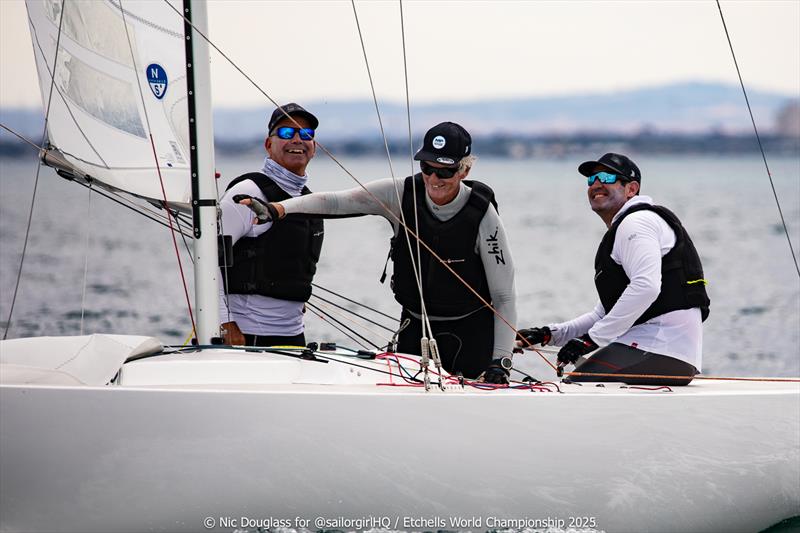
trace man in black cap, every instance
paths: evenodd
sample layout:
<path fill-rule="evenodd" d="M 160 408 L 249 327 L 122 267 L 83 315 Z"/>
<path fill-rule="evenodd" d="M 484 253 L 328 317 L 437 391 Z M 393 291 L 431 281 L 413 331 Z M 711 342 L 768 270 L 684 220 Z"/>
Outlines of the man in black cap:
<path fill-rule="evenodd" d="M 592 311 L 564 323 L 521 330 L 519 334 L 530 344 L 563 346 L 557 356 L 560 369 L 567 364 L 577 364 L 574 371 L 583 374 L 622 374 L 630 376 L 571 376 L 572 381 L 620 381 L 630 384 L 687 385 L 701 369 L 702 353 L 702 323 L 708 315 L 710 302 L 705 289 L 706 283 L 698 254 L 688 234 L 675 214 L 666 208 L 654 204 L 650 197 L 639 195 L 642 174 L 636 164 L 623 154 L 607 153 L 598 160 L 583 162 L 577 170 L 588 179 L 588 198 L 591 207 L 609 227 L 596 253 L 594 279 L 600 300 Z M 577 359 L 592 352 L 591 357 L 579 363 Z"/>
<path fill-rule="evenodd" d="M 220 203 L 222 212 L 222 232 L 233 240 L 233 266 L 222 269 L 219 299 L 222 335 L 226 344 L 266 346 L 277 345 L 305 345 L 303 317 L 304 305 L 311 293 L 311 283 L 320 254 L 323 237 L 322 219 L 289 220 L 273 228 L 271 223 L 254 224 L 251 210 L 237 202 L 239 196 L 259 198 L 263 202 L 276 201 L 311 193 L 306 186 L 307 179 L 306 168 L 315 153 L 316 145 L 314 139 L 318 119 L 295 102 L 278 107 L 270 117 L 265 144 L 267 155 L 261 170 L 239 176 L 230 183 Z"/>
<path fill-rule="evenodd" d="M 513 262 L 491 188 L 477 181 L 464 181 L 476 159 L 471 154 L 471 136 L 462 126 L 445 121 L 426 132 L 423 146 L 413 158 L 420 161 L 421 173 L 402 179 L 383 179 L 346 191 L 314 194 L 267 205 L 273 219 L 299 213 L 329 215 L 340 214 L 372 214 L 384 216 L 394 225 L 390 254 L 395 266 L 391 284 L 396 300 L 403 306 L 401 324 L 408 320 L 408 325 L 399 333 L 398 351 L 420 355 L 423 310 L 420 298 L 421 293 L 445 370 L 494 383 L 506 383 L 515 334 L 484 302 L 488 303 L 513 325 L 516 320 L 516 311 Z M 458 274 L 459 280 L 423 246 L 418 246 L 415 237 L 403 230 L 400 219 Z"/>

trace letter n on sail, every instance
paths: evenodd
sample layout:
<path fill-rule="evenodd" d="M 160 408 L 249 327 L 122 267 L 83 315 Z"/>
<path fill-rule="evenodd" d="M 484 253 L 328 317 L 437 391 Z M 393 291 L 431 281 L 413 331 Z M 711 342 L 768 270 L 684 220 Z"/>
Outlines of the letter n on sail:
<path fill-rule="evenodd" d="M 166 93 L 168 82 L 167 76 L 165 71 L 161 65 L 153 63 L 147 66 L 146 71 L 146 76 L 152 92 L 157 99 L 162 99 Z"/>

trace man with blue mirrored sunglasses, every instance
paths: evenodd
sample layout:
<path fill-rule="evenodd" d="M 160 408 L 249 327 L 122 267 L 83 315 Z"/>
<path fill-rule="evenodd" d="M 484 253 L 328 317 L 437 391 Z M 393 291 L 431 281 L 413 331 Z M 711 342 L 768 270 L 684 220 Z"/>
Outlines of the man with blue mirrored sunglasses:
<path fill-rule="evenodd" d="M 220 202 L 222 214 L 221 223 L 223 234 L 230 237 L 232 244 L 232 257 L 227 257 L 220 278 L 220 309 L 222 335 L 226 344 L 266 346 L 275 345 L 305 345 L 303 315 L 304 305 L 311 293 L 311 284 L 320 254 L 324 230 L 322 219 L 293 219 L 274 227 L 271 223 L 255 224 L 250 209 L 237 202 L 243 198 L 257 198 L 265 203 L 308 194 L 306 169 L 316 150 L 315 133 L 319 120 L 295 102 L 276 108 L 270 119 L 264 144 L 267 154 L 261 170 L 242 175 L 232 180 Z"/>
<path fill-rule="evenodd" d="M 706 292 L 702 265 L 691 239 L 676 215 L 663 206 L 654 205 L 651 198 L 640 195 L 641 174 L 637 165 L 623 154 L 607 153 L 597 160 L 584 162 L 577 170 L 587 178 L 589 203 L 608 228 L 595 256 L 595 284 L 600 300 L 592 311 L 567 322 L 519 330 L 519 345 L 548 344 L 563 346 L 557 355 L 559 370 L 568 364 L 577 364 L 570 378 L 574 381 L 620 381 L 630 384 L 687 385 L 701 369 L 702 353 L 702 322 L 708 316 L 710 301 Z M 592 353 L 586 360 L 578 361 L 581 357 Z"/>

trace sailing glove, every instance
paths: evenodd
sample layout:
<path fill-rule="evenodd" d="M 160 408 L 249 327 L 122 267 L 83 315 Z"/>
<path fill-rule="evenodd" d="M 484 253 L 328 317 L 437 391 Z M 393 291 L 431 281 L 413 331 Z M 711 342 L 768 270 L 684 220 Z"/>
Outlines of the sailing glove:
<path fill-rule="evenodd" d="M 240 203 L 244 200 L 250 200 L 250 204 L 243 204 L 250 208 L 255 213 L 256 217 L 255 223 L 259 224 L 263 224 L 267 222 L 278 220 L 280 217 L 278 212 L 272 203 L 265 203 L 259 199 L 248 195 L 241 194 L 233 196 L 233 201 L 236 203 Z"/>
<path fill-rule="evenodd" d="M 502 385 L 509 383 L 508 379 L 510 374 L 509 370 L 503 367 L 501 359 L 495 359 L 483 374 L 483 381 L 486 383 Z"/>
<path fill-rule="evenodd" d="M 571 339 L 562 347 L 557 356 L 558 363 L 568 364 L 566 363 L 574 364 L 578 359 L 578 358 L 595 350 L 599 347 L 591 338 L 588 333 L 579 337 Z"/>
<path fill-rule="evenodd" d="M 528 344 L 533 345 L 540 344 L 544 346 L 548 344 L 552 338 L 550 327 L 545 326 L 543 327 L 537 327 L 521 329 L 517 332 L 517 339 L 524 346 Z"/>

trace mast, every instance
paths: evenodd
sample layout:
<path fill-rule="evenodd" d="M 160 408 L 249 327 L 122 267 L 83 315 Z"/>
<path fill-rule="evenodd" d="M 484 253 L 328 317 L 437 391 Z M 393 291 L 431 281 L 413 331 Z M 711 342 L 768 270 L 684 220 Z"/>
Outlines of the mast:
<path fill-rule="evenodd" d="M 191 24 L 185 22 L 186 48 L 186 61 L 191 162 L 193 230 L 195 241 L 193 249 L 195 272 L 196 339 L 199 345 L 211 344 L 212 338 L 219 337 L 218 280 L 219 274 L 217 248 L 217 195 L 216 191 L 209 58 L 209 49 L 207 41 L 198 32 L 208 35 L 207 7 L 204 0 L 184 0 L 184 15 Z"/>

